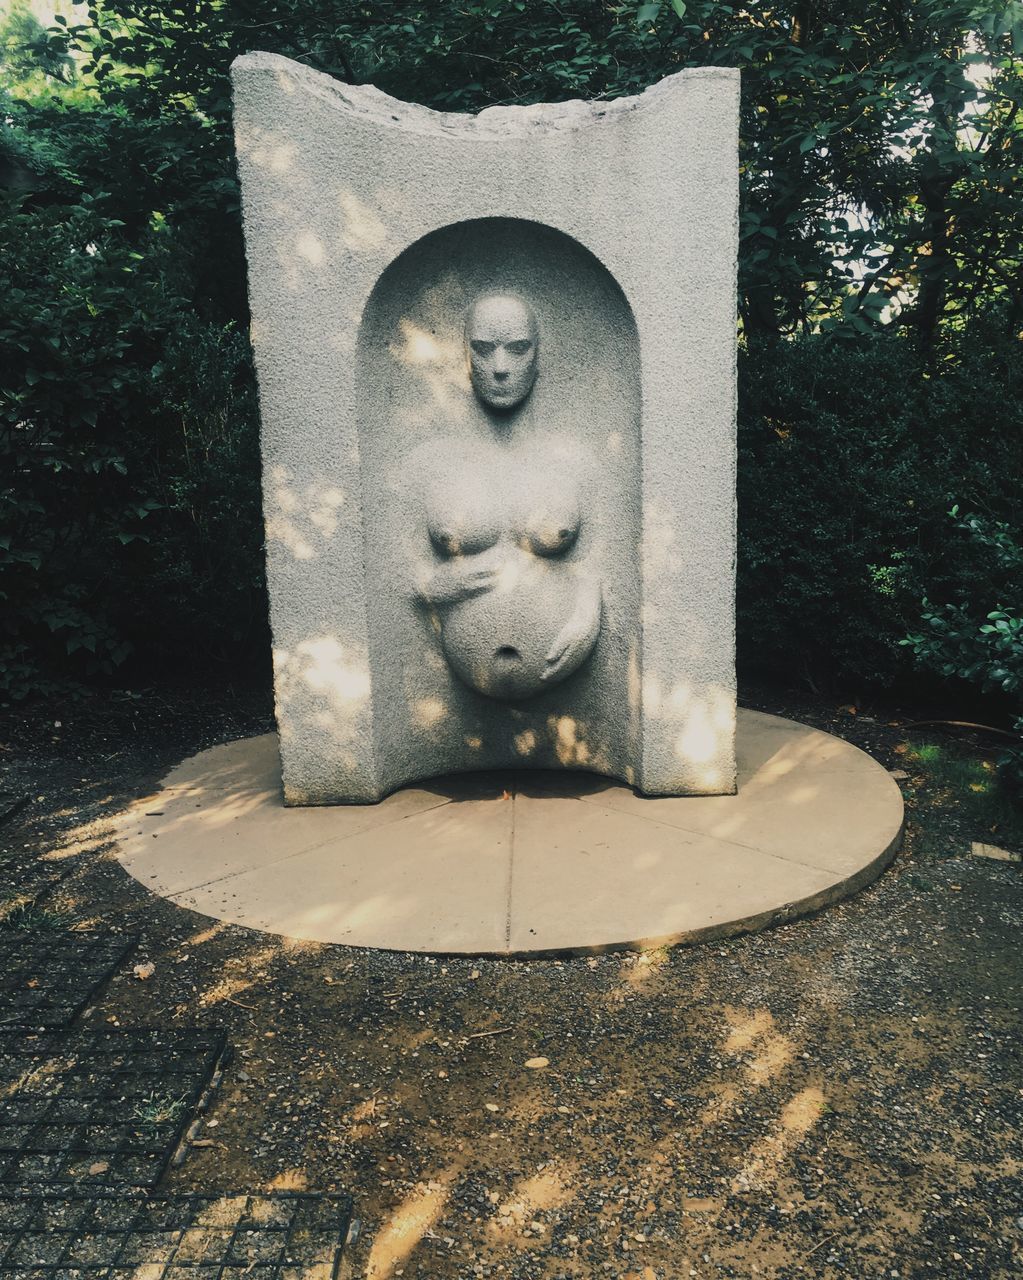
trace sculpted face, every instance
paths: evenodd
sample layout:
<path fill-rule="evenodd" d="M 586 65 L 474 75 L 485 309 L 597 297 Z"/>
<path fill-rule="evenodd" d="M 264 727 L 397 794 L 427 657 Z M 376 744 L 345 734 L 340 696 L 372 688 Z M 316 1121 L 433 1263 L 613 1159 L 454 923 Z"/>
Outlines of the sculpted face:
<path fill-rule="evenodd" d="M 507 410 L 521 403 L 531 392 L 537 373 L 538 351 L 538 327 L 535 315 L 527 303 L 513 294 L 483 294 L 473 302 L 466 317 L 465 336 L 472 386 L 482 402 L 495 409 Z"/>

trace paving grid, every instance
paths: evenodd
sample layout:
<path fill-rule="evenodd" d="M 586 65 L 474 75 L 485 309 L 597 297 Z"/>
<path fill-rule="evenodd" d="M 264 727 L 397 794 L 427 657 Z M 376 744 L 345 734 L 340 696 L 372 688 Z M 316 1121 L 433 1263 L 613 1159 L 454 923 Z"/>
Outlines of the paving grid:
<path fill-rule="evenodd" d="M 0 973 L 3 985 L 0 991 L 0 1027 L 58 1028 L 68 1026 L 86 1006 L 137 943 L 137 938 L 69 933 L 23 933 L 19 931 L 0 931 Z"/>
<path fill-rule="evenodd" d="M 39 1188 L 71 1182 L 111 1186 L 155 1186 L 173 1156 L 185 1130 L 224 1060 L 225 1038 L 223 1031 L 150 1029 L 137 1031 L 0 1033 L 0 1192 L 10 1187 Z"/>
<path fill-rule="evenodd" d="M 224 1196 L 176 1194 L 106 1196 L 87 1191 L 55 1195 L 0 1195 L 0 1276 L 22 1280 L 69 1280 L 73 1277 L 107 1277 L 111 1280 L 203 1280 L 336 1280 L 351 1216 L 351 1202 L 347 1195 L 296 1193 Z"/>

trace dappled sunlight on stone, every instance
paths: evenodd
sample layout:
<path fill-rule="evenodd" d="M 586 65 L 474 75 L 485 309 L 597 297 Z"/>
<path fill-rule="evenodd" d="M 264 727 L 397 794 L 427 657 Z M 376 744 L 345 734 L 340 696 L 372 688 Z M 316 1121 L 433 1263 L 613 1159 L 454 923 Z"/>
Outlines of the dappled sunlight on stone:
<path fill-rule="evenodd" d="M 434 334 L 427 332 L 405 317 L 399 322 L 403 345 L 395 351 L 396 357 L 405 364 L 414 365 L 432 364 L 453 366 L 460 363 L 461 352 L 457 343 L 447 343 L 443 347 Z"/>
<path fill-rule="evenodd" d="M 322 243 L 313 231 L 305 230 L 298 236 L 295 247 L 297 255 L 313 266 L 322 266 L 326 256 L 326 251 Z"/>
<path fill-rule="evenodd" d="M 381 218 L 353 193 L 345 191 L 337 197 L 343 220 L 342 242 L 347 249 L 354 251 L 369 252 L 378 250 L 387 242 L 388 236 L 387 228 Z"/>
<path fill-rule="evenodd" d="M 528 768 L 430 780 L 395 792 L 375 805 L 286 808 L 274 779 L 278 766 L 274 735 L 222 745 L 172 770 L 175 786 L 141 801 L 115 820 L 121 861 L 145 886 L 208 916 L 314 942 L 494 954 L 623 944 L 657 947 L 707 932 L 753 927 L 839 897 L 870 874 L 877 874 L 894 851 L 902 816 L 901 793 L 884 770 L 858 751 L 814 730 L 747 711 L 740 718 L 746 760 L 801 759 L 770 788 L 748 785 L 736 797 L 645 798 L 620 784 L 586 773 L 561 774 Z M 572 717 L 556 717 L 540 737 L 531 727 L 516 730 L 513 759 L 528 767 L 543 751 L 556 749 L 599 770 L 602 752 L 590 743 L 588 726 Z M 789 1051 L 764 1034 L 757 1046 L 755 1072 L 776 1071 Z M 448 705 L 439 700 L 420 709 L 424 717 L 444 725 Z M 325 706 L 331 733 L 341 731 L 344 715 Z M 483 750 L 482 735 L 466 735 L 466 753 Z M 336 665 L 337 650 L 328 645 L 326 668 Z"/>
<path fill-rule="evenodd" d="M 712 725 L 704 708 L 696 707 L 690 714 L 685 728 L 676 740 L 676 752 L 681 760 L 698 764 L 704 764 L 714 756 L 718 749 L 718 733 Z"/>
<path fill-rule="evenodd" d="M 338 510 L 345 502 L 344 492 L 336 488 L 328 487 L 314 492 L 307 512 L 309 520 L 325 540 L 332 538 L 338 527 Z"/>
<path fill-rule="evenodd" d="M 677 579 L 683 567 L 682 557 L 678 549 L 679 534 L 676 513 L 661 502 L 647 500 L 644 510 L 643 570 L 645 577 L 655 579 Z M 645 626 L 656 625 L 658 605 L 648 600 L 644 606 L 643 621 Z"/>
<path fill-rule="evenodd" d="M 590 750 L 585 740 L 585 726 L 580 726 L 574 717 L 569 716 L 551 717 L 548 723 L 550 730 L 554 737 L 556 754 L 559 762 L 565 765 L 585 766 L 590 760 Z"/>
<path fill-rule="evenodd" d="M 399 322 L 400 341 L 390 344 L 391 353 L 400 364 L 410 369 L 416 378 L 429 393 L 430 401 L 434 407 L 443 409 L 448 416 L 448 427 L 466 419 L 466 406 L 469 384 L 462 347 L 460 340 L 440 340 L 434 330 L 429 330 L 414 322 L 407 316 L 402 316 Z"/>
<path fill-rule="evenodd" d="M 276 793 L 276 788 L 272 791 L 240 793 L 227 796 L 219 795 L 201 800 L 200 804 L 195 803 L 195 793 L 183 798 L 184 810 L 172 815 L 177 825 L 184 823 L 214 829 L 235 824 L 264 806 Z M 197 793 L 201 798 L 203 793 Z"/>
<path fill-rule="evenodd" d="M 334 707 L 343 708 L 350 703 L 363 701 L 369 696 L 370 688 L 369 672 L 363 662 L 349 660 L 342 645 L 333 636 L 305 641 L 299 644 L 296 651 L 301 661 L 301 678 L 307 686 L 317 692 L 326 694 Z"/>
<path fill-rule="evenodd" d="M 322 554 L 337 532 L 340 510 L 345 504 L 345 493 L 339 486 L 318 481 L 297 489 L 286 468 L 276 467 L 271 473 L 264 491 L 267 542 L 278 544 L 296 561 L 307 562 Z"/>
<path fill-rule="evenodd" d="M 287 73 L 283 66 L 278 66 L 273 73 L 275 84 L 280 91 L 290 96 L 298 92 L 298 86 L 295 82 L 292 76 Z"/>
<path fill-rule="evenodd" d="M 430 697 L 417 700 L 413 712 L 413 718 L 416 724 L 422 728 L 427 729 L 433 728 L 442 722 L 448 714 L 448 710 L 440 699 L 435 697 Z"/>
<path fill-rule="evenodd" d="M 281 143 L 273 146 L 266 154 L 264 162 L 269 169 L 278 174 L 287 172 L 293 168 L 296 154 L 296 149 L 294 145 L 289 143 Z"/>
<path fill-rule="evenodd" d="M 293 169 L 297 153 L 295 144 L 284 140 L 275 131 L 236 121 L 235 138 L 237 150 L 258 168 L 266 170 L 276 175 L 282 175 Z M 290 84 L 290 78 L 277 76 L 279 85 Z"/>

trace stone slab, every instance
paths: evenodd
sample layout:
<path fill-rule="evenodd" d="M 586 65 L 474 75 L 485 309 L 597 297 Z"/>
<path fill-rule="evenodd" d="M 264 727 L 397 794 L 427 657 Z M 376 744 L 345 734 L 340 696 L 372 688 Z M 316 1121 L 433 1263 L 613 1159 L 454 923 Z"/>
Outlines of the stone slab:
<path fill-rule="evenodd" d="M 516 795 L 516 854 L 513 869 L 510 951 L 592 948 L 638 940 L 652 947 L 759 914 L 767 897 L 786 902 L 811 898 L 834 881 L 826 871 L 771 856 L 757 850 L 595 803 Z"/>
<path fill-rule="evenodd" d="M 981 842 L 971 842 L 971 855 L 992 860 L 1013 863 L 1023 862 L 1023 854 Z"/>
<path fill-rule="evenodd" d="M 162 893 L 178 893 L 224 879 L 310 850 L 450 802 L 447 794 L 422 788 L 407 788 L 391 795 L 377 805 L 336 807 L 329 823 L 313 808 L 285 808 L 281 802 L 281 770 L 276 734 L 266 734 L 205 752 L 169 774 L 167 790 L 136 807 L 127 822 L 136 821 L 129 870 L 144 883 L 158 883 Z M 242 755 L 245 747 L 248 754 L 247 768 Z M 122 821 L 121 835 L 130 835 Z"/>
<path fill-rule="evenodd" d="M 540 954 L 693 942 L 756 928 L 820 908 L 871 881 L 895 855 L 902 829 L 903 801 L 898 787 L 881 766 L 849 743 L 794 722 L 743 710 L 738 721 L 739 792 L 736 796 L 648 799 L 598 775 L 512 770 L 436 780 L 367 808 L 286 809 L 274 778 L 272 741 L 250 738 L 248 773 L 241 743 L 201 753 L 174 769 L 169 800 L 147 797 L 119 818 L 119 856 L 124 867 L 151 890 L 204 915 L 276 934 L 323 942 L 442 954 Z M 174 797 L 202 792 L 204 821 L 166 822 Z M 232 777 L 231 786 L 205 790 L 202 779 Z M 223 862 L 223 841 L 229 840 L 235 861 Z M 291 822 L 301 834 L 295 841 L 283 838 Z M 216 877 L 206 875 L 212 865 L 232 867 Z"/>
<path fill-rule="evenodd" d="M 437 112 L 390 98 L 371 86 L 349 86 L 275 54 L 253 52 L 233 63 L 234 113 L 261 412 L 268 580 L 285 799 L 292 806 L 374 801 L 401 785 L 450 770 L 531 767 L 599 770 L 658 795 L 731 793 L 735 786 L 734 566 L 735 562 L 735 283 L 738 228 L 739 71 L 708 66 L 680 71 L 634 98 L 487 109 L 476 116 Z M 517 407 L 483 406 L 466 364 L 467 318 L 494 292 L 527 302 L 540 355 L 535 387 Z M 481 695 L 475 660 L 558 664 L 568 635 L 581 630 L 595 646 L 579 667 L 517 702 Z M 441 546 L 476 568 L 453 578 L 477 582 L 469 599 L 424 594 L 422 569 L 451 569 Z M 553 644 L 543 629 L 563 611 Z"/>
<path fill-rule="evenodd" d="M 500 797 L 482 800 L 465 796 L 417 813 L 412 820 L 395 817 L 390 823 L 320 843 L 315 849 L 172 896 L 174 902 L 224 920 L 308 940 L 363 945 L 378 935 L 379 923 L 385 919 L 404 950 L 494 952 L 505 948 L 508 863 L 512 834 L 513 803 Z"/>

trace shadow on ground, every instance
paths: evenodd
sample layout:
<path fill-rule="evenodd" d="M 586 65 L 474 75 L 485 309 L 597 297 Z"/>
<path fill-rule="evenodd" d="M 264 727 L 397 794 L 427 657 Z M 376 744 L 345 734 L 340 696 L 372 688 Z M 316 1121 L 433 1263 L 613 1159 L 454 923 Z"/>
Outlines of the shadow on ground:
<path fill-rule="evenodd" d="M 142 704 L 130 720 L 95 711 L 55 733 L 21 732 L 4 751 L 4 788 L 34 797 L 4 828 L 8 885 L 50 863 L 71 868 L 45 901 L 54 918 L 82 929 L 138 934 L 138 960 L 155 965 L 144 981 L 126 968 L 84 1018 L 83 1026 L 226 1026 L 236 1051 L 201 1135 L 166 1189 L 221 1194 L 234 1188 L 350 1191 L 361 1227 L 344 1260 L 342 1275 L 448 1280 L 479 1275 L 524 1280 L 603 1276 L 651 1280 L 697 1277 L 1010 1277 L 1020 1272 L 1023 1231 L 1019 1025 L 1021 886 L 1017 867 L 968 857 L 970 833 L 930 795 L 926 778 L 906 780 L 910 825 L 905 849 L 890 872 L 862 895 L 811 920 L 701 948 L 561 961 L 436 960 L 283 940 L 210 921 L 147 894 L 116 864 L 110 842 L 110 814 L 154 784 L 171 763 L 213 741 L 267 727 L 262 706 L 175 710 L 166 702 L 156 719 Z M 906 733 L 897 725 L 841 721 L 856 742 L 894 768 Z M 811 722 L 813 708 L 763 706 Z M 831 716 L 813 721 L 835 732 Z"/>

